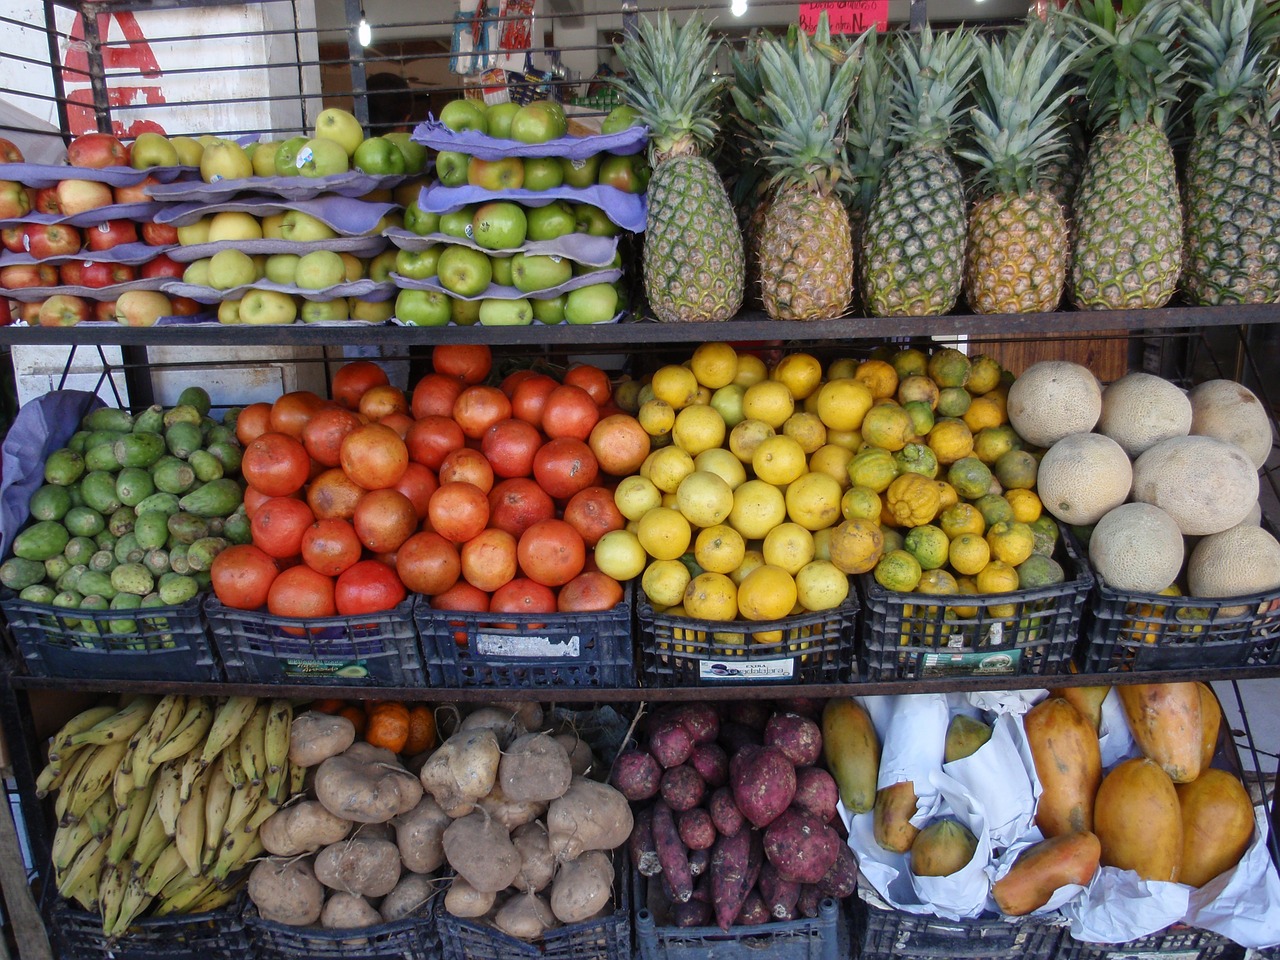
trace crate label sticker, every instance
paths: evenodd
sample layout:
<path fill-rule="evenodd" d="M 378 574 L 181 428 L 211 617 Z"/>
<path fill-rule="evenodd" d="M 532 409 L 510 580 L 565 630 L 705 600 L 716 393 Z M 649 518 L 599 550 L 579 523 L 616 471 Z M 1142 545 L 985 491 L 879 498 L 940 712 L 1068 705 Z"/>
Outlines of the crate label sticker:
<path fill-rule="evenodd" d="M 1199 950 L 1183 950 L 1181 951 L 1149 951 L 1131 952 L 1109 951 L 1104 954 L 1106 960 L 1197 960 L 1203 953 Z"/>
<path fill-rule="evenodd" d="M 924 654 L 921 675 L 925 677 L 950 676 L 978 676 L 1011 675 L 1016 673 L 1021 654 L 1017 649 L 1008 652 L 992 653 L 949 653 L 941 652 Z"/>
<path fill-rule="evenodd" d="M 288 658 L 283 661 L 283 672 L 288 676 L 311 677 L 337 677 L 358 679 L 367 677 L 369 673 L 365 661 L 355 661 L 315 659 L 298 659 Z"/>
<path fill-rule="evenodd" d="M 481 633 L 476 636 L 475 649 L 480 656 L 553 658 L 580 657 L 580 637 L 576 635 L 560 638 L 553 638 L 546 636 L 513 636 Z"/>
<path fill-rule="evenodd" d="M 744 662 L 733 660 L 704 660 L 699 662 L 699 678 L 703 680 L 743 680 L 747 681 L 764 680 L 790 679 L 794 676 L 795 664 L 794 658 L 766 661 Z"/>

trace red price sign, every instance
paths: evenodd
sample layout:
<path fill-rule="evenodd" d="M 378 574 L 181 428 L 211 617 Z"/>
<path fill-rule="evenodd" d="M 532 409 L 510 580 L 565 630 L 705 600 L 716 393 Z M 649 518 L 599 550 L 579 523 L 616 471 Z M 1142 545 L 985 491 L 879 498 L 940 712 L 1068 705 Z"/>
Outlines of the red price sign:
<path fill-rule="evenodd" d="M 872 26 L 885 31 L 888 26 L 888 0 L 823 0 L 823 2 L 799 3 L 799 26 L 809 34 L 815 33 L 820 14 L 827 12 L 831 34 L 857 34 Z"/>

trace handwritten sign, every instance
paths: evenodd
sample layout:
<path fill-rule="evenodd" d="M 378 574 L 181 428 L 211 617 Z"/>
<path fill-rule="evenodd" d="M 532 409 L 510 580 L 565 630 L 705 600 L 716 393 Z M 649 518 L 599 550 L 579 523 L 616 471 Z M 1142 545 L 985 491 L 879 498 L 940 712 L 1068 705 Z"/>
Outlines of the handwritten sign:
<path fill-rule="evenodd" d="M 827 12 L 831 34 L 857 34 L 872 26 L 885 31 L 888 26 L 888 0 L 823 0 L 823 2 L 799 3 L 799 26 L 809 34 L 815 33 L 821 13 Z"/>

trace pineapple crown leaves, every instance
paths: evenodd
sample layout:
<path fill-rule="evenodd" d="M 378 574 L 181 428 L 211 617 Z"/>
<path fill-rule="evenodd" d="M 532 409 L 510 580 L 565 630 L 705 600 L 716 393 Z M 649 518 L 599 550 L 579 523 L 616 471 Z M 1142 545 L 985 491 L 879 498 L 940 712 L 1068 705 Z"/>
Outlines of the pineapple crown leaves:
<path fill-rule="evenodd" d="M 869 210 L 884 169 L 893 153 L 893 144 L 890 138 L 890 77 L 888 59 L 890 38 L 881 36 L 874 28 L 870 28 L 862 46 L 862 66 L 857 90 L 851 107 L 849 128 L 846 137 L 847 161 L 856 190 L 855 204 L 864 211 Z"/>
<path fill-rule="evenodd" d="M 1188 82 L 1200 90 L 1191 107 L 1197 131 L 1206 132 L 1214 122 L 1220 135 L 1238 118 L 1247 114 L 1255 117 L 1264 115 L 1272 76 L 1277 64 L 1276 41 L 1280 34 L 1280 4 L 1269 4 L 1262 0 L 1208 0 L 1206 5 L 1197 0 L 1182 0 L 1181 18 L 1188 57 Z"/>
<path fill-rule="evenodd" d="M 836 189 L 841 180 L 849 180 L 843 149 L 848 110 L 861 65 L 860 54 L 862 35 L 845 51 L 831 43 L 826 15 L 822 15 L 812 40 L 802 32 L 792 29 L 786 38 L 773 38 L 763 42 L 760 49 L 760 72 L 763 89 L 759 126 L 765 147 L 761 159 L 770 172 L 769 186 L 803 185 L 825 196 Z"/>
<path fill-rule="evenodd" d="M 976 34 L 962 27 L 949 33 L 934 34 L 927 24 L 919 32 L 896 46 L 897 55 L 892 62 L 896 76 L 890 136 L 896 143 L 921 148 L 944 146 L 949 140 L 962 103 L 968 95 L 968 85 L 974 71 L 977 54 Z"/>
<path fill-rule="evenodd" d="M 624 101 L 633 107 L 650 130 L 652 158 L 656 164 L 671 156 L 702 153 L 713 143 L 718 131 L 717 114 L 723 87 L 731 78 L 714 75 L 712 67 L 721 42 L 711 38 L 708 25 L 696 13 L 679 27 L 665 10 L 656 17 L 639 19 L 635 34 L 614 48 L 627 73 L 626 77 L 610 79 Z"/>
<path fill-rule="evenodd" d="M 1041 164 L 1065 156 L 1065 119 L 1063 108 L 1075 89 L 1064 83 L 1077 56 L 1074 51 L 1062 51 L 1051 30 L 1030 26 L 980 44 L 978 60 L 982 80 L 977 91 L 977 103 L 970 113 L 972 146 L 958 151 L 959 156 L 978 166 L 977 185 L 985 194 L 1028 194 L 1038 183 Z"/>
<path fill-rule="evenodd" d="M 731 199 L 735 206 L 756 202 L 762 192 L 763 171 L 759 164 L 761 141 L 759 125 L 763 110 L 761 104 L 763 94 L 759 66 L 760 35 L 753 31 L 748 37 L 741 52 L 731 52 L 730 60 L 734 81 L 729 91 L 736 109 L 726 117 L 728 138 L 733 148 L 735 167 L 729 180 L 731 184 Z"/>

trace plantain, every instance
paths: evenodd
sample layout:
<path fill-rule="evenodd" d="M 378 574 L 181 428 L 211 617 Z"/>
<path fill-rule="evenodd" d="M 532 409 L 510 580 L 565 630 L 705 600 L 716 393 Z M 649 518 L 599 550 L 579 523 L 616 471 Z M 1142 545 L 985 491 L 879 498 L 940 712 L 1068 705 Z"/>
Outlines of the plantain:
<path fill-rule="evenodd" d="M 208 869 L 214 861 L 228 815 L 233 791 L 222 772 L 222 764 L 214 764 L 208 770 L 208 782 L 205 794 L 205 810 L 204 819 L 205 831 L 201 869 Z"/>
<path fill-rule="evenodd" d="M 154 791 L 154 782 L 150 782 L 146 787 L 132 792 L 125 807 L 117 811 L 111 834 L 111 841 L 108 853 L 108 862 L 115 864 L 122 862 L 133 850 L 151 808 L 151 797 Z"/>
<path fill-rule="evenodd" d="M 156 749 L 151 755 L 150 761 L 153 765 L 184 757 L 196 747 L 206 736 L 213 722 L 213 711 L 209 700 L 203 696 L 189 699 L 183 718 L 174 730 Z"/>
<path fill-rule="evenodd" d="M 205 796 L 207 788 L 207 777 L 199 774 L 193 783 L 189 798 L 181 804 L 176 823 L 174 841 L 192 875 L 199 875 L 201 871 L 201 862 L 205 833 Z"/>
<path fill-rule="evenodd" d="M 161 699 L 154 710 L 148 723 L 131 741 L 132 764 L 131 769 L 136 787 L 148 782 L 158 765 L 152 758 L 157 748 L 170 737 L 184 718 L 187 708 L 187 697 L 180 695 L 168 695 Z"/>
<path fill-rule="evenodd" d="M 158 816 L 163 825 L 166 836 L 173 837 L 176 830 L 176 824 L 181 804 L 180 792 L 181 782 L 181 765 L 176 761 L 167 761 L 157 774 L 156 801 Z"/>
<path fill-rule="evenodd" d="M 104 840 L 91 839 L 79 851 L 60 878 L 56 877 L 59 895 L 66 897 L 90 876 L 97 882 L 106 858 L 108 843 Z"/>
<path fill-rule="evenodd" d="M 248 782 L 255 786 L 261 784 L 266 771 L 265 740 L 267 720 L 270 710 L 270 703 L 263 702 L 258 705 L 250 719 L 241 730 L 239 739 L 241 764 Z"/>
<path fill-rule="evenodd" d="M 265 849 L 257 832 L 235 831 L 225 839 L 219 849 L 219 855 L 210 873 L 211 878 L 220 883 L 245 866 L 254 858 L 260 855 Z"/>
<path fill-rule="evenodd" d="M 66 870 L 79 852 L 86 844 L 95 839 L 86 817 L 74 824 L 57 828 L 51 846 L 51 862 L 57 875 Z"/>
<path fill-rule="evenodd" d="M 137 917 L 141 915 L 151 903 L 152 898 L 146 894 L 140 877 L 130 871 L 128 865 L 123 865 L 119 868 L 126 874 L 125 889 L 118 910 L 116 921 L 111 929 L 103 932 L 109 937 L 116 937 L 126 932 Z"/>
<path fill-rule="evenodd" d="M 57 743 L 58 755 L 62 756 L 68 749 L 73 750 L 86 745 L 104 746 L 114 744 L 127 744 L 134 734 L 146 724 L 157 702 L 157 697 L 141 696 L 133 700 L 126 706 L 89 728 L 66 736 Z"/>
<path fill-rule="evenodd" d="M 144 883 L 145 892 L 152 897 L 158 896 L 167 885 L 181 875 L 190 876 L 185 860 L 174 842 L 169 842 L 163 849 L 147 871 Z"/>
<path fill-rule="evenodd" d="M 114 800 L 109 792 L 104 792 L 87 810 L 81 820 L 87 823 L 89 829 L 95 839 L 102 839 L 110 835 L 117 811 Z"/>
<path fill-rule="evenodd" d="M 231 696 L 218 708 L 198 761 L 202 769 L 209 766 L 228 745 L 232 743 L 258 707 L 258 698 L 247 696 Z"/>
<path fill-rule="evenodd" d="M 78 776 L 65 808 L 64 819 L 78 820 L 111 787 L 115 772 L 128 748 L 127 741 L 96 746 Z"/>
<path fill-rule="evenodd" d="M 66 760 L 74 751 L 64 753 L 59 748 L 63 742 L 90 729 L 100 722 L 112 716 L 118 711 L 114 705 L 103 704 L 88 709 L 73 717 L 56 732 L 50 741 L 49 756 L 50 763 Z"/>
<path fill-rule="evenodd" d="M 277 699 L 271 702 L 264 733 L 264 752 L 266 767 L 263 778 L 267 789 L 267 795 L 272 801 L 278 803 L 282 801 L 282 791 L 286 781 L 285 777 L 289 751 L 292 716 L 292 705 L 289 700 Z"/>

